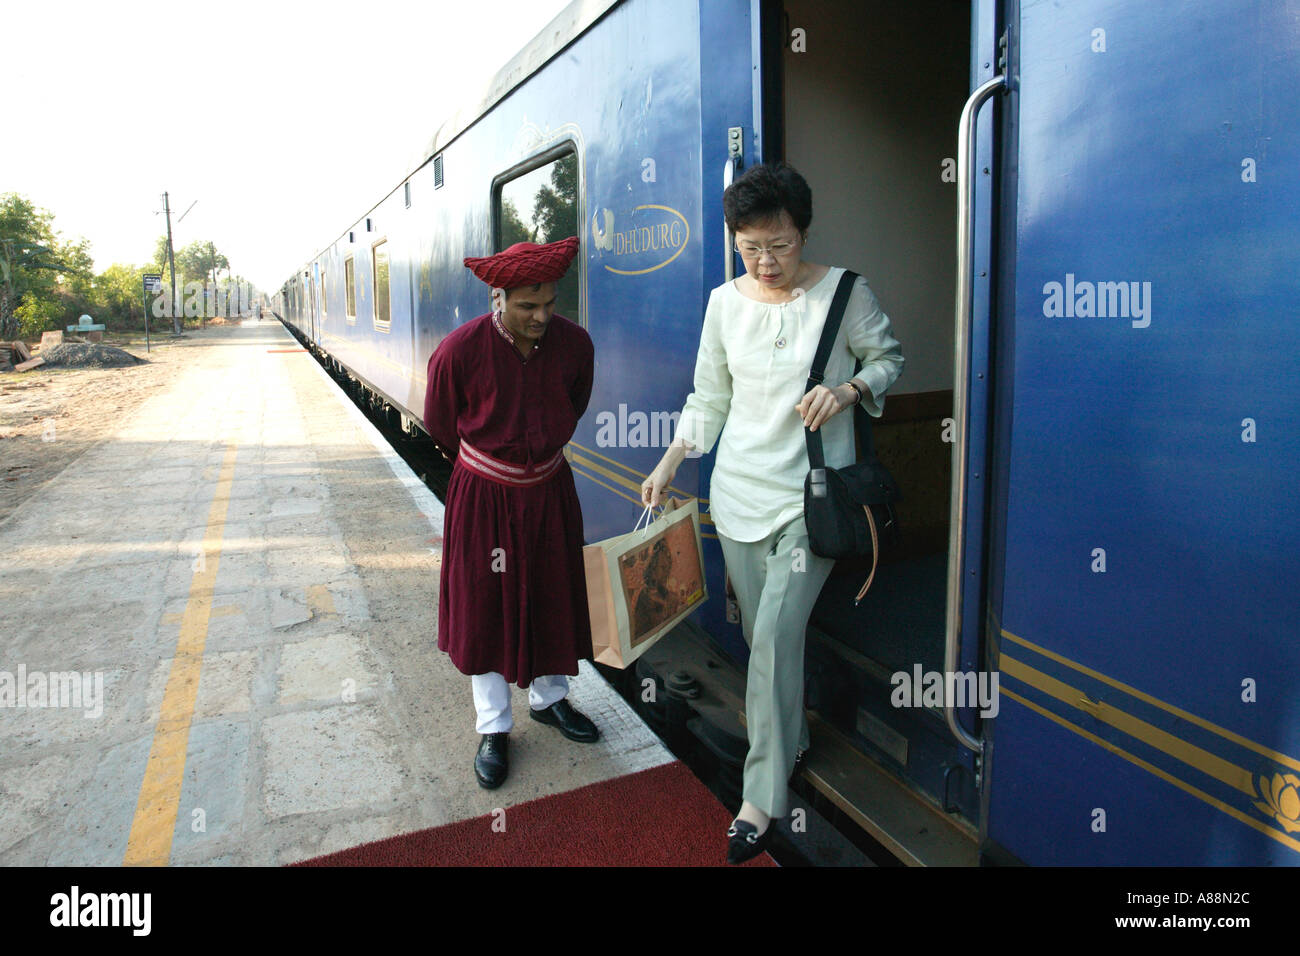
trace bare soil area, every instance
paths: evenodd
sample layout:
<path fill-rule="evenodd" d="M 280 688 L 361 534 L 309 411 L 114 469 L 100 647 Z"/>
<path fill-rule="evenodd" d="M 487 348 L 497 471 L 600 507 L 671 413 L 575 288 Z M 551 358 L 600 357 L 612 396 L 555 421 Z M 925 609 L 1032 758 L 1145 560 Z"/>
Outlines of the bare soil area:
<path fill-rule="evenodd" d="M 201 333 L 187 332 L 187 338 L 154 337 L 151 351 L 146 353 L 143 337 L 106 336 L 103 344 L 121 347 L 143 361 L 139 364 L 108 368 L 41 366 L 27 372 L 0 373 L 0 523 L 38 492 L 41 486 L 96 444 L 112 437 L 119 425 L 147 398 L 169 387 L 185 367 L 187 347 L 202 343 Z"/>

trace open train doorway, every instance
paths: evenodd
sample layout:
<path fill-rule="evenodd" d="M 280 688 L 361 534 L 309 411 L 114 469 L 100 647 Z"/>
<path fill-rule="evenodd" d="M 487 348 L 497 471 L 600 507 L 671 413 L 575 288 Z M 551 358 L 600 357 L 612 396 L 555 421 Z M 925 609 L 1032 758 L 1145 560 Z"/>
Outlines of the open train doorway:
<path fill-rule="evenodd" d="M 882 792 L 845 768 L 856 760 L 895 779 L 907 797 L 925 803 L 974 837 L 980 815 L 971 754 L 949 732 L 940 707 L 897 707 L 895 675 L 943 671 L 952 447 L 944 422 L 952 416 L 957 195 L 955 153 L 959 118 L 970 89 L 972 12 L 970 0 L 931 0 L 913 5 L 874 0 L 839 2 L 787 0 L 783 9 L 781 76 L 768 95 L 780 91 L 781 155 L 807 178 L 813 190 L 813 213 L 805 259 L 863 274 L 891 320 L 905 358 L 904 372 L 888 394 L 883 418 L 873 422 L 876 451 L 904 489 L 899 509 L 902 540 L 859 607 L 853 601 L 870 564 L 840 561 L 813 614 L 808 635 L 808 706 L 815 718 L 810 780 L 871 830 Z"/>

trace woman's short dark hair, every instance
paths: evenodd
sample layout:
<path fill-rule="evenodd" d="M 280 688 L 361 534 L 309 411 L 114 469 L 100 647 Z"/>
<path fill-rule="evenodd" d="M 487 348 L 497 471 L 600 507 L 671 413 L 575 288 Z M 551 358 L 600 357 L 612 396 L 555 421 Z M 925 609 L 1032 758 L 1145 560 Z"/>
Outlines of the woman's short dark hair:
<path fill-rule="evenodd" d="M 783 162 L 753 166 L 747 170 L 726 189 L 723 198 L 724 219 L 732 232 L 779 217 L 782 211 L 787 212 L 801 233 L 807 230 L 812 218 L 812 195 L 807 182 L 794 168 Z"/>

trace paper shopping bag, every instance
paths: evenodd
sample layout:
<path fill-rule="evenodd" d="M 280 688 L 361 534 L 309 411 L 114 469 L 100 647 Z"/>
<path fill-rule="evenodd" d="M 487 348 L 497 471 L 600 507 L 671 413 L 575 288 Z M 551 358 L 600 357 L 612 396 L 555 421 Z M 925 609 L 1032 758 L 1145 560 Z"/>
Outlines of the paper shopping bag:
<path fill-rule="evenodd" d="M 674 498 L 667 502 L 663 514 L 643 530 L 635 530 L 584 547 L 584 560 L 595 661 L 624 669 L 650 648 L 655 642 L 707 599 L 697 498 L 682 502 Z"/>

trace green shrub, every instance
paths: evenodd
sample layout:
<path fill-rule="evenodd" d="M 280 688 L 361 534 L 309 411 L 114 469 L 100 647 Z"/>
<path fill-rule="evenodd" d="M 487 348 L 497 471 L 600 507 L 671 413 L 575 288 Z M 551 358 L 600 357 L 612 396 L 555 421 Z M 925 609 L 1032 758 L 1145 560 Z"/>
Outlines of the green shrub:
<path fill-rule="evenodd" d="M 58 321 L 65 311 L 61 303 L 45 299 L 39 299 L 29 294 L 24 296 L 23 300 L 15 311 L 15 315 L 18 320 L 19 337 L 26 339 L 39 339 L 41 334 L 45 331 L 59 328 Z"/>

